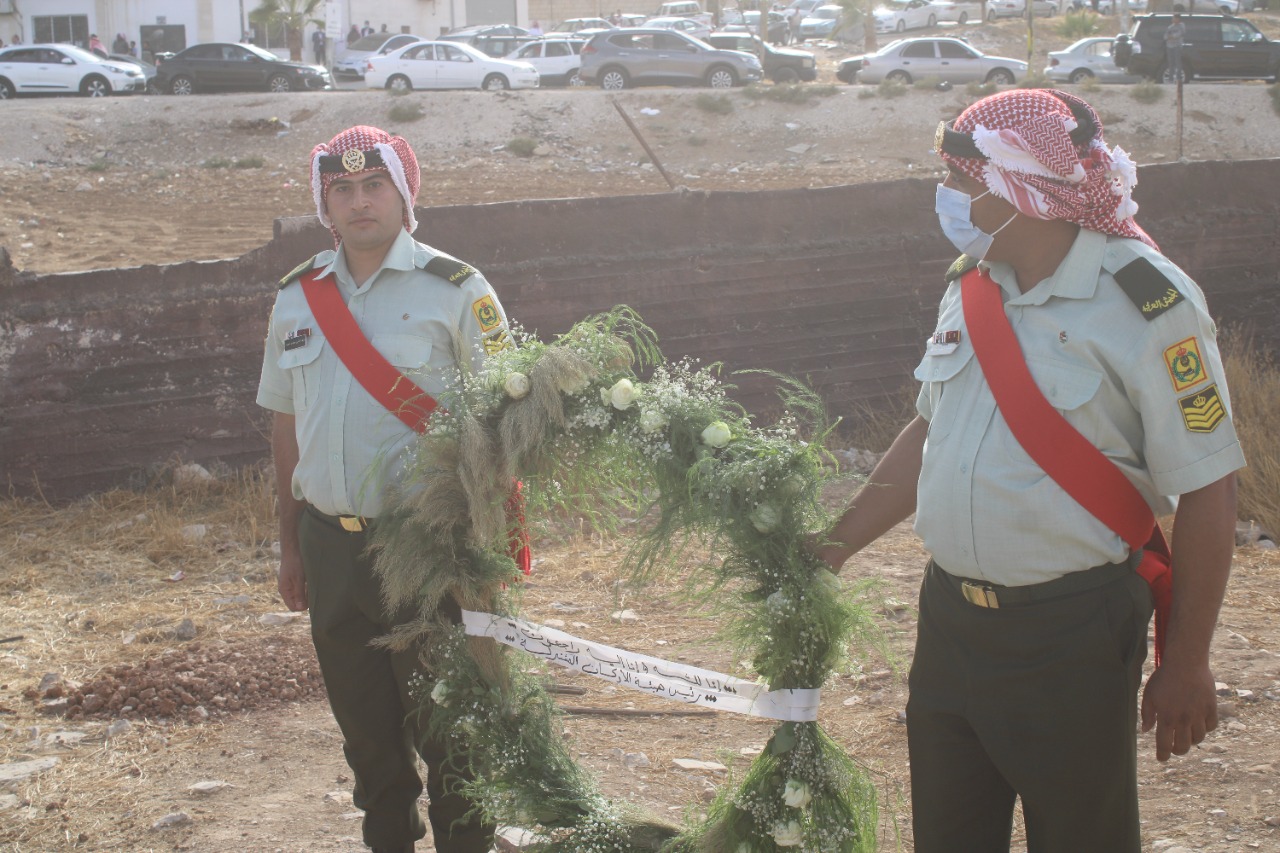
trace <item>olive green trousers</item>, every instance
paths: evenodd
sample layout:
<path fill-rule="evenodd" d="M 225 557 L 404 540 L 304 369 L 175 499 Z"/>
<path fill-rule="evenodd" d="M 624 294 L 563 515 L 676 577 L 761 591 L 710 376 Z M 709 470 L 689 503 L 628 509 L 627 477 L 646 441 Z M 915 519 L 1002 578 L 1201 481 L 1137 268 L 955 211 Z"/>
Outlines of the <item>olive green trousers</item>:
<path fill-rule="evenodd" d="M 400 848 L 425 836 L 426 830 L 416 804 L 423 789 L 415 758 L 420 755 L 427 768 L 428 813 L 436 849 L 442 853 L 488 853 L 495 829 L 470 812 L 472 804 L 459 794 L 449 792 L 459 777 L 447 766 L 444 743 L 424 737 L 426 719 L 409 692 L 409 680 L 419 667 L 416 649 L 394 652 L 370 646 L 370 641 L 385 635 L 398 620 L 390 618 L 382 610 L 379 582 L 366 551 L 367 532 L 347 532 L 333 519 L 308 508 L 301 516 L 299 530 L 313 640 L 334 717 L 343 733 L 345 757 L 354 774 L 354 804 L 364 812 L 363 839 L 370 847 Z"/>

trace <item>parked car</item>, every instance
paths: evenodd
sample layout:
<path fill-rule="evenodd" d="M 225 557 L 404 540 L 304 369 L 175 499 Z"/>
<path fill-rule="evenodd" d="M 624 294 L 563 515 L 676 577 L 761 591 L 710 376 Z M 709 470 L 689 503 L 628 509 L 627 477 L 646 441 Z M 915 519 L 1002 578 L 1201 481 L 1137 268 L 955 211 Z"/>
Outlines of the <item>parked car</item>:
<path fill-rule="evenodd" d="M 205 43 L 189 47 L 158 66 L 156 85 L 161 91 L 176 95 L 186 95 L 217 90 L 262 90 L 278 92 L 333 89 L 332 78 L 325 68 L 282 59 L 271 52 L 251 44 L 223 43 Z"/>
<path fill-rule="evenodd" d="M 511 25 L 482 25 L 462 28 L 441 36 L 436 40 L 460 42 L 474 47 L 490 57 L 503 58 L 518 47 L 539 37 L 522 28 Z"/>
<path fill-rule="evenodd" d="M 873 10 L 876 33 L 894 32 L 901 33 L 909 29 L 932 28 L 941 20 L 945 19 L 954 12 L 958 16 L 959 12 L 928 0 L 895 0 Z"/>
<path fill-rule="evenodd" d="M 410 44 L 424 40 L 420 36 L 402 33 L 394 34 L 380 33 L 364 37 L 348 46 L 341 56 L 333 63 L 332 72 L 335 77 L 358 79 L 363 77 L 367 60 L 372 56 L 386 54 Z"/>
<path fill-rule="evenodd" d="M 615 16 L 617 20 L 616 26 L 621 27 L 636 27 L 643 26 L 648 17 L 642 14 L 628 13 L 621 13 Z"/>
<path fill-rule="evenodd" d="M 761 42 L 759 36 L 752 33 L 741 33 L 719 32 L 710 35 L 705 42 L 718 49 L 739 51 L 756 54 L 760 58 L 765 77 L 777 83 L 811 82 L 817 78 L 816 59 L 811 52 L 790 48 L 780 48 Z"/>
<path fill-rule="evenodd" d="M 598 32 L 616 28 L 614 24 L 606 19 L 597 17 L 570 18 L 555 26 L 545 35 L 560 36 L 572 36 L 585 38 Z"/>
<path fill-rule="evenodd" d="M 1186 28 L 1182 58 L 1184 79 L 1204 78 L 1267 79 L 1275 82 L 1280 76 L 1280 41 L 1269 40 L 1250 22 L 1242 18 L 1213 15 L 1183 15 L 1183 22 Z M 1173 18 L 1167 14 L 1153 14 L 1136 17 L 1129 33 L 1116 37 L 1112 48 L 1115 64 L 1130 73 L 1157 80 L 1164 79 L 1166 71 L 1163 35 Z"/>
<path fill-rule="evenodd" d="M 674 17 L 660 17 L 651 19 L 645 23 L 645 27 L 651 29 L 658 28 L 676 31 L 697 39 L 702 39 L 711 33 L 711 26 L 690 18 Z"/>
<path fill-rule="evenodd" d="M 844 14 L 844 8 L 837 5 L 824 5 L 818 7 L 802 19 L 798 36 L 799 41 L 809 39 L 830 39 L 834 34 Z"/>
<path fill-rule="evenodd" d="M 706 12 L 697 0 L 670 0 L 661 4 L 654 16 L 655 18 L 676 17 L 684 17 L 692 19 L 704 24 L 709 27 L 713 24 L 713 16 Z M 646 22 L 647 27 L 650 22 Z"/>
<path fill-rule="evenodd" d="M 540 82 L 538 71 L 531 63 L 490 57 L 471 45 L 458 42 L 422 41 L 367 60 L 365 75 L 366 86 L 405 92 L 417 89 L 474 89 L 497 90 L 538 87 Z"/>
<path fill-rule="evenodd" d="M 1027 0 L 988 0 L 987 7 L 987 21 L 993 21 L 999 18 L 1013 18 L 1026 17 Z M 1035 17 L 1052 17 L 1057 14 L 1058 10 L 1054 0 L 1032 0 L 1032 7 Z"/>
<path fill-rule="evenodd" d="M 1115 0 L 1100 0 L 1098 7 L 1098 13 L 1109 15 L 1118 13 L 1120 4 Z M 1148 5 L 1147 0 L 1129 0 L 1128 5 L 1130 13 L 1143 13 L 1147 11 Z M 1093 9 L 1090 0 L 1072 0 L 1069 6 L 1073 9 Z"/>
<path fill-rule="evenodd" d="M 1064 50 L 1048 52 L 1048 64 L 1044 70 L 1047 79 L 1058 82 L 1080 83 L 1092 77 L 1101 82 L 1129 83 L 1139 81 L 1139 76 L 1128 74 L 1116 65 L 1112 56 L 1112 39 L 1107 37 L 1087 37 L 1079 40 Z"/>
<path fill-rule="evenodd" d="M 76 93 L 89 97 L 102 97 L 115 93 L 146 92 L 146 80 L 140 66 L 99 57 L 78 47 L 64 44 L 35 44 L 14 46 L 0 51 L 0 99 L 8 99 L 20 94 L 59 94 Z"/>
<path fill-rule="evenodd" d="M 984 54 L 964 42 L 954 38 L 911 38 L 895 41 L 873 54 L 861 56 L 856 79 L 862 83 L 878 83 L 884 79 L 909 84 L 916 80 L 934 78 L 954 83 L 976 81 L 1005 85 L 1013 85 L 1027 74 L 1027 63 L 1019 60 Z"/>
<path fill-rule="evenodd" d="M 146 84 L 142 91 L 151 94 L 159 94 L 159 90 L 154 86 L 154 79 L 157 74 L 157 68 L 153 64 L 127 54 L 112 54 L 107 55 L 108 60 L 117 63 L 137 66 L 143 73 Z"/>
<path fill-rule="evenodd" d="M 759 34 L 760 12 L 756 10 L 741 11 L 735 8 L 722 9 L 720 32 L 731 33 L 744 33 Z M 770 11 L 768 16 L 767 33 L 769 42 L 778 45 L 787 45 L 791 40 L 788 22 L 783 13 Z"/>
<path fill-rule="evenodd" d="M 982 4 L 976 0 L 933 0 L 933 5 L 937 6 L 936 18 L 937 22 L 954 22 L 961 25 L 974 21 L 982 21 Z"/>
<path fill-rule="evenodd" d="M 760 61 L 754 55 L 731 50 L 721 50 L 679 32 L 645 27 L 615 30 L 593 36 L 583 48 L 580 75 L 585 82 L 611 91 L 641 85 L 684 84 L 726 88 L 762 80 L 763 72 Z"/>
<path fill-rule="evenodd" d="M 560 37 L 546 37 L 538 41 L 528 43 L 509 54 L 507 60 L 530 63 L 538 71 L 541 85 L 562 85 L 579 86 L 583 85 L 579 73 L 581 63 L 580 52 L 586 40 Z"/>

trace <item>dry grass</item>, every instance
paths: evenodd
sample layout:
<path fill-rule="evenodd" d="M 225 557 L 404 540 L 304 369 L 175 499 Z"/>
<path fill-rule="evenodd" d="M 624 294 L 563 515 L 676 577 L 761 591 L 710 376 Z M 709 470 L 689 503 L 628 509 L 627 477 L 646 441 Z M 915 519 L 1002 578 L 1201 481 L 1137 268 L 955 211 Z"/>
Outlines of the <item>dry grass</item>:
<path fill-rule="evenodd" d="M 1280 533 L 1280 446 L 1275 439 L 1276 424 L 1280 423 L 1280 369 L 1272 354 L 1258 350 L 1244 333 L 1234 332 L 1223 337 L 1223 355 L 1232 406 L 1232 416 L 1249 466 L 1239 473 L 1238 514 L 1242 520 L 1254 521 L 1274 536 Z"/>

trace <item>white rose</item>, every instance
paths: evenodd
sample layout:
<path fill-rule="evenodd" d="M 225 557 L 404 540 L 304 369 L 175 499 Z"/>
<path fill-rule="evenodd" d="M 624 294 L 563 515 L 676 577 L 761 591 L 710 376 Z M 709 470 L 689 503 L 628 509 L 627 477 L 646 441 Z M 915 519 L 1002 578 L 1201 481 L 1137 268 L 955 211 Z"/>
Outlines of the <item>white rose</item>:
<path fill-rule="evenodd" d="M 732 436 L 729 426 L 722 421 L 714 421 L 705 428 L 701 435 L 701 439 L 704 444 L 714 448 L 721 448 L 726 447 Z"/>
<path fill-rule="evenodd" d="M 793 847 L 800 846 L 803 840 L 803 831 L 798 821 L 791 821 L 784 823 L 778 823 L 771 834 L 776 844 L 781 847 Z"/>
<path fill-rule="evenodd" d="M 753 511 L 750 516 L 750 521 L 757 531 L 767 534 L 775 529 L 781 520 L 779 511 L 769 503 L 760 503 Z"/>
<path fill-rule="evenodd" d="M 779 613 L 784 612 L 790 607 L 790 603 L 789 599 L 782 590 L 778 590 L 768 596 L 766 600 L 766 605 L 768 609 Z"/>
<path fill-rule="evenodd" d="M 668 426 L 669 420 L 667 416 L 662 412 L 657 410 L 645 410 L 640 413 L 639 424 L 642 431 L 646 433 L 656 433 L 662 431 Z"/>
<path fill-rule="evenodd" d="M 512 372 L 506 376 L 503 384 L 503 388 L 506 394 L 513 399 L 520 399 L 526 396 L 530 390 L 530 380 L 525 374 L 518 372 Z"/>
<path fill-rule="evenodd" d="M 630 408 L 637 395 L 637 391 L 629 379 L 623 378 L 616 382 L 609 392 L 609 401 L 615 409 L 624 411 Z"/>
<path fill-rule="evenodd" d="M 442 707 L 447 707 L 447 698 L 449 693 L 449 689 L 447 685 L 444 681 L 439 681 L 432 690 L 430 696 L 431 700 Z"/>
<path fill-rule="evenodd" d="M 807 784 L 799 780 L 791 779 L 785 783 L 783 797 L 786 805 L 793 808 L 804 808 L 812 800 L 812 795 Z"/>
<path fill-rule="evenodd" d="M 600 396 L 602 405 L 607 406 L 611 405 L 611 389 L 602 387 L 600 390 Z"/>

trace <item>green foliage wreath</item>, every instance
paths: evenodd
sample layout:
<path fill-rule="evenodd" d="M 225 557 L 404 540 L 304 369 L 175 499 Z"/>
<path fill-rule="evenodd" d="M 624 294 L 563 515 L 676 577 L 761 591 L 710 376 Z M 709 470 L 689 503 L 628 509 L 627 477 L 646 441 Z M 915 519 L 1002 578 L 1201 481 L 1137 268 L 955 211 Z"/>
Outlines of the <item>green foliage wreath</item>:
<path fill-rule="evenodd" d="M 824 485 L 836 476 L 822 446 L 830 428 L 818 398 L 799 384 L 778 377 L 787 414 L 772 427 L 758 428 L 727 395 L 715 368 L 663 361 L 652 332 L 627 308 L 581 322 L 551 344 L 529 339 L 491 356 L 480 373 L 461 377 L 460 391 L 446 399 L 419 444 L 407 482 L 412 484 L 379 523 L 374 544 L 388 608 L 416 607 L 417 619 L 386 639 L 394 648 L 422 643 L 424 674 L 414 687 L 435 731 L 448 739 L 467 762 L 465 791 L 496 822 L 533 829 L 541 836 L 540 850 L 568 853 L 645 851 L 759 853 L 787 848 L 842 853 L 875 849 L 876 792 L 857 765 L 813 722 L 782 722 L 735 790 L 723 792 L 702 822 L 681 829 L 602 796 L 592 777 L 571 759 L 554 706 L 525 656 L 464 632 L 440 614 L 453 606 L 515 617 L 518 570 L 510 554 L 510 483 L 523 480 L 530 518 L 566 511 L 584 514 L 599 529 L 614 529 L 619 519 L 655 509 L 656 522 L 643 528 L 629 559 L 633 570 L 650 579 L 695 539 L 707 542 L 725 558 L 698 571 L 694 586 L 704 591 L 724 586 L 730 636 L 744 649 L 769 689 L 817 688 L 848 659 L 852 640 L 874 637 L 872 622 L 805 545 L 829 521 L 818 500 Z"/>

